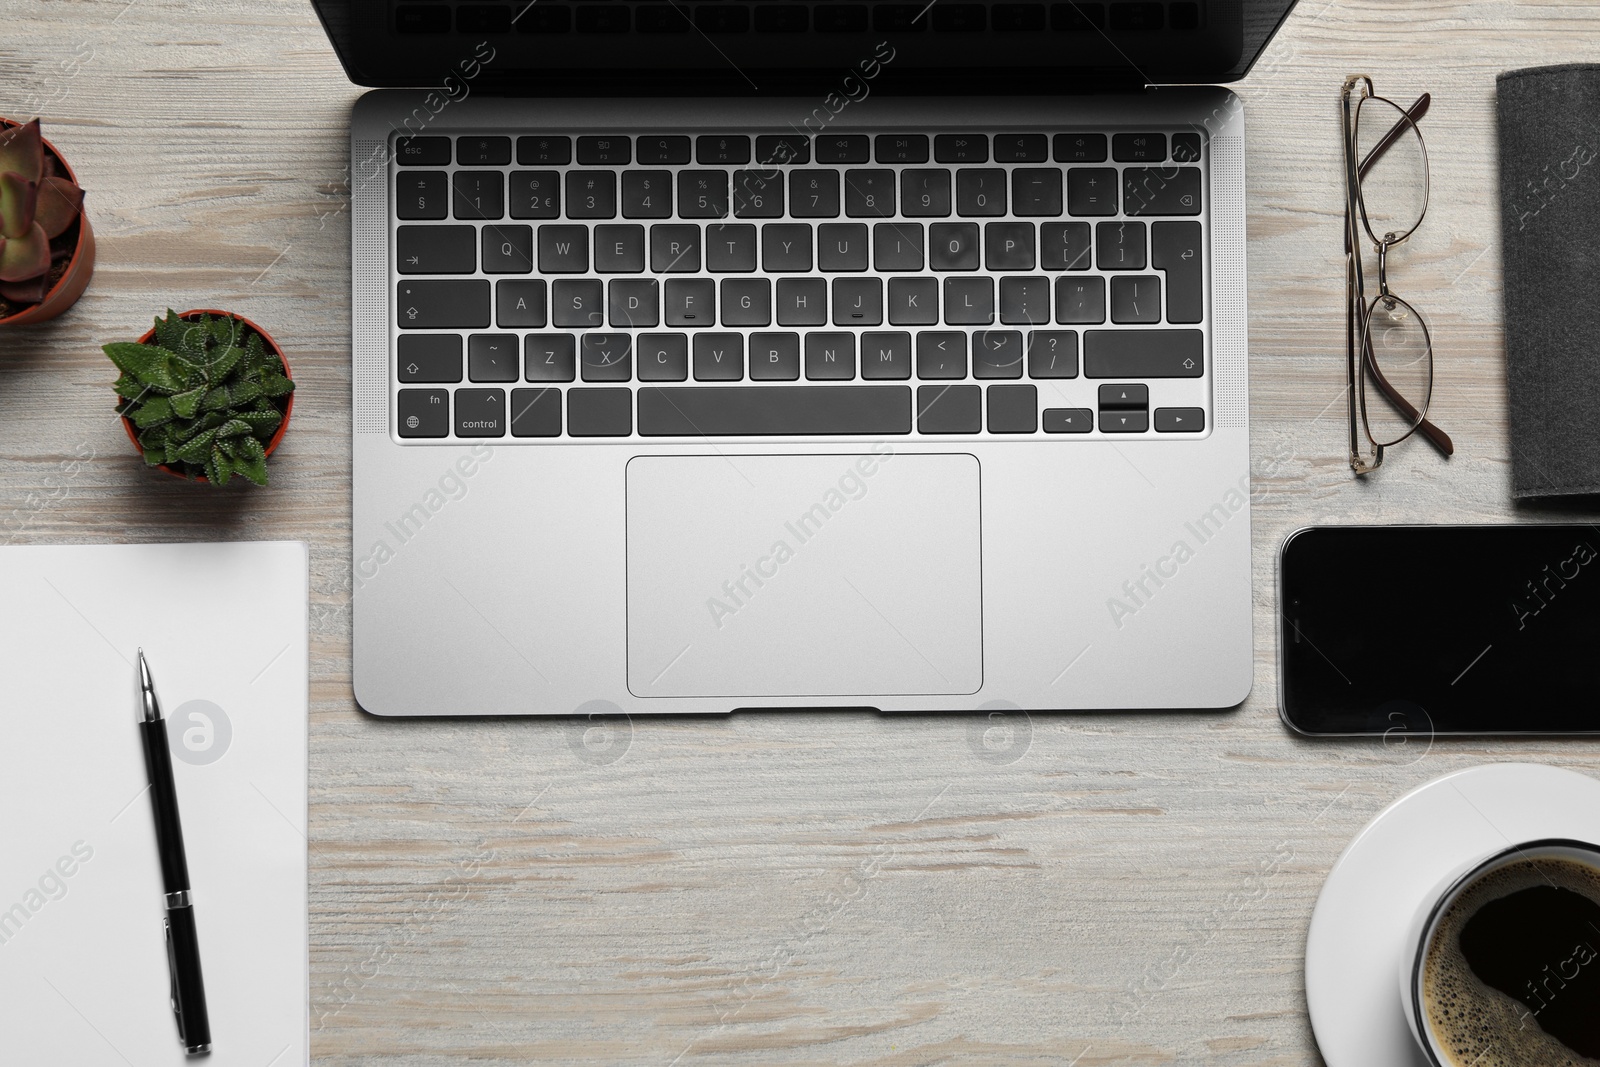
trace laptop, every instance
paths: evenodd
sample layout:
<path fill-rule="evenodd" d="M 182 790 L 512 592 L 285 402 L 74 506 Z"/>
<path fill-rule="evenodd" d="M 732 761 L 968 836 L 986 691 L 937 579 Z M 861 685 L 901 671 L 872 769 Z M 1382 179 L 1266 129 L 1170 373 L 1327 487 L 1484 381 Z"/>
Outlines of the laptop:
<path fill-rule="evenodd" d="M 374 715 L 634 715 L 793 708 L 921 712 L 1229 708 L 1251 691 L 1252 651 L 1243 108 L 1227 89 L 1262 52 L 1293 0 L 1114 0 L 1110 3 L 851 0 L 315 0 L 350 78 L 373 88 L 352 111 L 354 688 L 360 706 Z"/>

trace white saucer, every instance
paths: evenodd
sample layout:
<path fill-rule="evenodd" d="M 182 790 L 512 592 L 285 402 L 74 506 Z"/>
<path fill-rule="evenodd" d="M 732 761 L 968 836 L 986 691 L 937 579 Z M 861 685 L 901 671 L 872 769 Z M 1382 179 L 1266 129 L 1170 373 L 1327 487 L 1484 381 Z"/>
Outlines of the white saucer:
<path fill-rule="evenodd" d="M 1503 763 L 1472 768 L 1438 778 L 1405 795 L 1378 815 L 1348 846 L 1329 874 L 1312 916 L 1306 947 L 1305 986 L 1311 1024 L 1327 1067 L 1426 1067 L 1426 1058 L 1414 1041 L 1401 1008 L 1397 974 L 1407 926 L 1425 895 L 1458 864 L 1521 841 L 1562 837 L 1600 843 L 1600 782 L 1585 774 L 1544 765 Z"/>

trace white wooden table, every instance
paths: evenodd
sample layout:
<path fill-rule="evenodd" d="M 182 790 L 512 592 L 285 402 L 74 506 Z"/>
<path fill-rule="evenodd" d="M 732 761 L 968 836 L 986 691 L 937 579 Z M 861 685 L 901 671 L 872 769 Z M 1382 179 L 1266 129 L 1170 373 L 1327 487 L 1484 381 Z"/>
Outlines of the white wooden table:
<path fill-rule="evenodd" d="M 1497 70 L 1590 58 L 1600 10 L 1588 2 L 1304 0 L 1256 71 L 1238 87 L 1248 109 L 1257 671 L 1254 696 L 1237 712 L 1199 715 L 1040 716 L 997 724 L 964 718 L 817 714 L 635 722 L 609 732 L 575 721 L 378 721 L 356 710 L 349 680 L 349 348 L 346 114 L 355 98 L 306 0 L 5 0 L 0 48 L 0 115 L 35 114 L 81 174 L 101 245 L 95 280 L 79 307 L 54 324 L 0 333 L 0 542 L 300 538 L 312 543 L 311 931 L 313 1052 L 318 1062 L 668 1064 L 1300 1064 L 1317 1061 L 1303 1000 L 1302 947 L 1315 896 L 1330 865 L 1364 821 L 1409 787 L 1456 767 L 1513 757 L 1600 771 L 1595 742 L 1312 742 L 1288 734 L 1275 713 L 1274 551 L 1287 531 L 1309 522 L 1497 521 L 1553 515 L 1512 508 L 1502 352 L 1493 96 Z M 1429 220 L 1393 266 L 1434 327 L 1440 374 L 1433 415 L 1459 445 L 1447 462 L 1419 442 L 1398 450 L 1379 477 L 1357 484 L 1345 468 L 1337 88 L 1356 70 L 1398 99 L 1434 94 L 1424 126 L 1435 169 Z M 293 423 L 264 492 L 203 492 L 143 469 L 113 417 L 103 342 L 134 337 L 166 306 L 234 308 L 268 327 L 287 348 L 300 385 Z"/>

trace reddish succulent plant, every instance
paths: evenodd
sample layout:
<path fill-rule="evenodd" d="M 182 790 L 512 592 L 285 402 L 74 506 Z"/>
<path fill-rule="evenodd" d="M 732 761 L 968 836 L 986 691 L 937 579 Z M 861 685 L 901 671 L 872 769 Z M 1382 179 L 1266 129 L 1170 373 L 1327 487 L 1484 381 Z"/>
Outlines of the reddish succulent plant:
<path fill-rule="evenodd" d="M 28 123 L 0 130 L 0 297 L 19 303 L 37 303 L 45 298 L 52 261 L 51 241 L 68 230 L 81 212 L 84 191 L 69 178 L 61 175 L 55 159 L 44 148 L 37 118 Z M 70 247 L 58 253 L 63 259 L 72 252 Z"/>

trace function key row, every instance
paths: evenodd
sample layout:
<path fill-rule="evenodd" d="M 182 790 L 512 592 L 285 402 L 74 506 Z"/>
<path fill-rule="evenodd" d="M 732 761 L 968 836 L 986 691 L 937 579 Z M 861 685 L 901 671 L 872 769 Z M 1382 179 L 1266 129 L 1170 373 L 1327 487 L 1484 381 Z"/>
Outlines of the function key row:
<path fill-rule="evenodd" d="M 930 137 L 922 134 L 764 135 L 709 135 L 694 137 L 679 135 L 605 135 L 576 137 L 560 135 L 516 137 L 515 156 L 518 166 L 565 166 L 571 164 L 601 166 L 690 164 L 722 164 L 803 165 L 814 161 L 823 164 L 897 163 L 922 164 L 930 161 Z M 396 139 L 395 160 L 399 166 L 507 166 L 513 161 L 513 139 L 509 136 L 470 135 L 453 138 L 446 136 L 415 136 Z M 1102 133 L 994 134 L 992 160 L 999 163 L 1102 163 L 1108 159 L 1108 135 Z M 1168 161 L 1169 138 L 1165 133 L 1129 132 L 1109 136 L 1109 155 L 1114 162 L 1151 163 Z M 931 157 L 934 162 L 952 164 L 990 162 L 991 137 L 983 134 L 944 134 L 931 137 Z M 1170 137 L 1172 162 L 1199 162 L 1202 140 L 1198 132 L 1179 132 Z"/>

